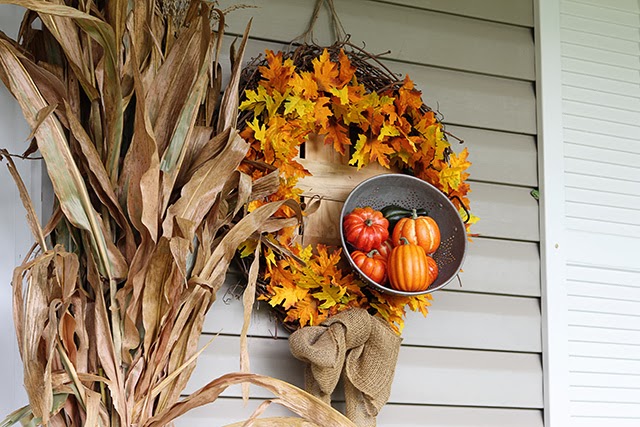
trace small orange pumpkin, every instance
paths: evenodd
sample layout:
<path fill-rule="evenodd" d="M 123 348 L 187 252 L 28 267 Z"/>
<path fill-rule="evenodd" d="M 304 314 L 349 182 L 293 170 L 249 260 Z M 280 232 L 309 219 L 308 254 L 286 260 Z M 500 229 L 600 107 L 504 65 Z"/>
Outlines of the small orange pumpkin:
<path fill-rule="evenodd" d="M 425 291 L 431 282 L 428 263 L 428 257 L 422 247 L 411 243 L 404 237 L 400 237 L 400 244 L 393 249 L 390 255 L 387 265 L 389 281 L 392 288 L 402 291 L 410 292 Z"/>
<path fill-rule="evenodd" d="M 430 278 L 429 281 L 429 286 L 435 281 L 439 273 L 439 270 L 438 266 L 436 262 L 431 256 L 427 256 L 427 261 Z"/>
<path fill-rule="evenodd" d="M 387 259 L 380 255 L 377 250 L 373 249 L 367 253 L 360 251 L 355 251 L 350 254 L 355 264 L 365 275 L 378 284 L 382 284 L 386 280 L 387 272 Z"/>
<path fill-rule="evenodd" d="M 413 210 L 411 217 L 400 219 L 393 230 L 392 237 L 392 242 L 394 246 L 399 246 L 401 237 L 407 238 L 408 242 L 422 247 L 428 255 L 436 251 L 440 244 L 441 237 L 439 227 L 433 218 L 426 216 L 417 216 L 416 210 Z"/>

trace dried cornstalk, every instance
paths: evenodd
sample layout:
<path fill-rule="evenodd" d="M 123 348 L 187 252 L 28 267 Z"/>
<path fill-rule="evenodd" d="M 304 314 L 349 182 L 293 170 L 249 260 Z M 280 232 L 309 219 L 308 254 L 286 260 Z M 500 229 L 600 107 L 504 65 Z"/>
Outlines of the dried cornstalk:
<path fill-rule="evenodd" d="M 204 318 L 225 278 L 225 273 L 239 245 L 249 238 L 258 239 L 264 228 L 274 229 L 273 214 L 285 203 L 300 212 L 291 202 L 271 203 L 245 215 L 246 202 L 275 192 L 278 183 L 253 189 L 251 179 L 237 170 L 249 147 L 235 129 L 238 107 L 239 62 L 234 65 L 229 85 L 221 98 L 221 67 L 217 64 L 224 14 L 205 1 L 172 2 L 179 9 L 169 7 L 169 2 L 114 0 L 102 2 L 59 0 L 0 0 L 27 8 L 17 42 L 0 33 L 0 77 L 19 103 L 37 144 L 25 149 L 25 155 L 40 151 L 55 191 L 55 213 L 43 230 L 8 153 L 0 153 L 6 159 L 18 186 L 38 248 L 14 273 L 14 319 L 29 405 L 10 415 L 2 425 L 20 422 L 31 425 L 74 426 L 162 426 L 192 408 L 213 401 L 227 385 L 248 382 L 273 390 L 279 402 L 320 425 L 352 425 L 345 417 L 284 382 L 248 374 L 236 374 L 220 378 L 180 403 L 179 399 L 193 370 Z M 247 37 L 246 32 L 237 55 L 241 59 Z M 248 310 L 254 299 L 249 294 L 245 299 Z M 32 25 L 38 17 L 42 26 Z"/>

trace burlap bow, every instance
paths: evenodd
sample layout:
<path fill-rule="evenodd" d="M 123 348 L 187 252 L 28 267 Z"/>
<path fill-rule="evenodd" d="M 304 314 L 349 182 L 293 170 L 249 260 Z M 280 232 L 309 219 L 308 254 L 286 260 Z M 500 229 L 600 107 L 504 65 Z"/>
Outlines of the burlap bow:
<path fill-rule="evenodd" d="M 304 327 L 293 333 L 289 339 L 290 349 L 295 358 L 307 363 L 305 382 L 307 391 L 329 404 L 332 394 L 342 374 L 345 389 L 346 409 L 346 416 L 360 427 L 376 427 L 376 417 L 379 411 L 388 400 L 394 375 L 399 350 L 402 339 L 393 332 L 383 320 L 372 316 L 365 309 L 355 308 L 340 313 L 328 319 L 319 326 Z"/>

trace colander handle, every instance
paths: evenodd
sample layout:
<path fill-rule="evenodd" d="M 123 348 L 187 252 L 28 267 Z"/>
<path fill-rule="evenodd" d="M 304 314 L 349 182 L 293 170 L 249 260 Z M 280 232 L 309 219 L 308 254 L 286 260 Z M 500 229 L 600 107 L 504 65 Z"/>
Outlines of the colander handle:
<path fill-rule="evenodd" d="M 452 196 L 448 198 L 453 201 L 453 200 L 457 200 L 460 204 L 460 205 L 466 214 L 466 216 L 467 216 L 465 220 L 462 221 L 466 224 L 467 224 L 471 217 L 470 213 L 461 199 L 457 196 Z"/>

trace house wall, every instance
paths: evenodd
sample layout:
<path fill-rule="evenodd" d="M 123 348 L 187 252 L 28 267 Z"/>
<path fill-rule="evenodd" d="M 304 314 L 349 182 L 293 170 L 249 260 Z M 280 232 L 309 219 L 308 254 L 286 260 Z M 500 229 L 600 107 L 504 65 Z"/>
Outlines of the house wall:
<path fill-rule="evenodd" d="M 560 22 L 564 167 L 564 194 L 565 198 L 568 371 L 568 409 L 571 426 L 636 426 L 640 424 L 640 275 L 640 216 L 640 8 L 638 0 L 562 0 L 560 4 Z"/>
<path fill-rule="evenodd" d="M 465 140 L 471 154 L 472 207 L 482 219 L 472 230 L 480 235 L 471 243 L 460 287 L 455 282 L 436 294 L 428 319 L 409 314 L 390 402 L 378 417 L 380 426 L 542 426 L 543 388 L 541 350 L 540 274 L 538 204 L 529 192 L 538 186 L 533 2 L 529 0 L 476 2 L 337 0 L 335 4 L 343 24 L 355 45 L 365 41 L 368 52 L 392 51 L 383 61 L 396 72 L 407 73 L 423 91 L 425 102 L 443 113 L 450 132 Z M 228 33 L 240 35 L 249 18 L 254 16 L 247 56 L 252 58 L 267 48 L 277 50 L 304 30 L 315 1 L 257 0 L 242 2 L 260 7 L 233 12 L 227 17 Z M 224 373 L 238 369 L 239 334 L 242 323 L 242 306 L 230 290 L 226 303 L 219 297 L 206 320 L 204 342 L 215 333 L 221 333 L 201 357 L 187 392 Z M 250 346 L 252 372 L 280 377 L 302 387 L 302 367 L 289 353 L 285 333 L 274 325 L 267 307 L 260 306 L 253 318 Z M 179 425 L 218 425 L 244 419 L 269 394 L 253 387 L 249 409 L 242 406 L 239 389 L 230 389 L 218 402 L 188 415 Z M 316 26 L 315 36 L 320 44 L 330 42 L 328 15 L 323 11 Z M 281 414 L 280 410 L 270 406 L 264 416 Z"/>
<path fill-rule="evenodd" d="M 4 163 L 0 165 L 0 316 L 3 320 L 0 324 L 0 362 L 3 367 L 2 381 L 0 383 L 0 418 L 27 403 L 26 395 L 22 387 L 22 365 L 18 353 L 12 319 L 11 278 L 14 267 L 20 263 L 31 245 L 32 240 L 18 192 Z M 4 85 L 0 84 L 0 148 L 5 148 L 12 153 L 22 153 L 29 144 L 25 141 L 30 132 L 23 118 L 19 107 Z M 22 14 L 21 10 L 15 6 L 0 5 L 0 29 L 14 38 L 17 33 Z M 40 163 L 16 161 L 26 186 L 32 194 L 40 195 Z M 40 205 L 40 200 L 38 196 L 34 201 L 38 210 Z"/>

